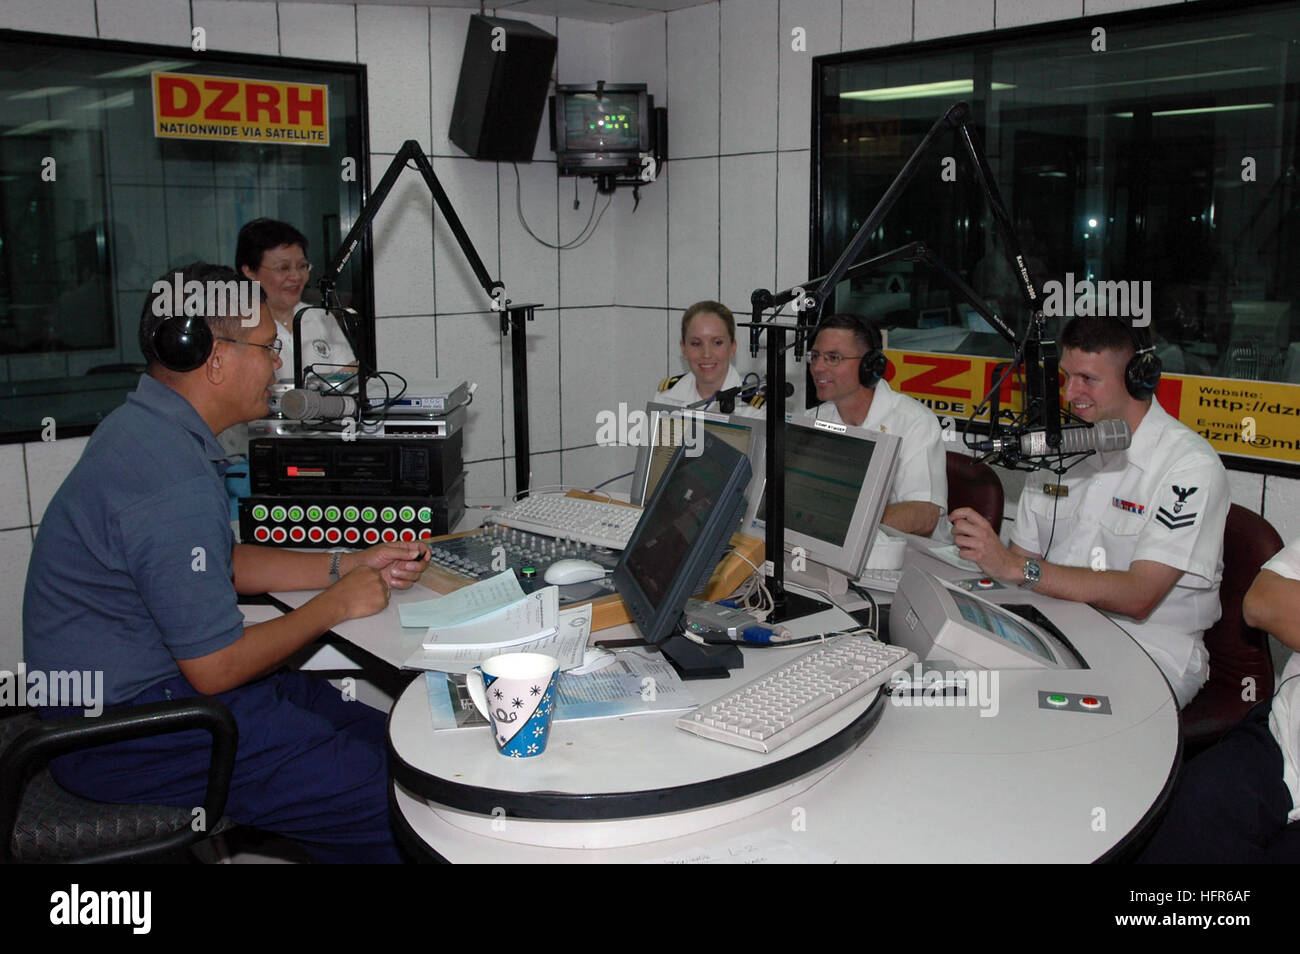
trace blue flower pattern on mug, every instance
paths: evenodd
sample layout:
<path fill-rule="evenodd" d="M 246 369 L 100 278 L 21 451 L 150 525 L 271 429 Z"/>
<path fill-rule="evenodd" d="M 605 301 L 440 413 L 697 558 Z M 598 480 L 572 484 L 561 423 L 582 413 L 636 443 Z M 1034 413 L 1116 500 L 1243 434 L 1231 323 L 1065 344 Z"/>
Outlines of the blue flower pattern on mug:
<path fill-rule="evenodd" d="M 545 687 L 538 685 L 530 686 L 527 695 L 535 699 L 540 695 L 536 708 L 525 722 L 531 723 L 532 732 L 527 736 L 522 730 L 510 738 L 503 732 L 495 732 L 495 739 L 502 754 L 514 758 L 523 758 L 541 754 L 545 749 L 548 736 L 550 717 L 554 708 L 551 702 L 556 676 Z M 527 705 L 521 697 L 513 697 L 508 704 L 513 708 L 522 708 Z M 496 726 L 499 730 L 513 712 L 508 713 L 503 710 Z M 493 688 L 493 697 L 500 700 L 505 698 L 499 688 Z"/>

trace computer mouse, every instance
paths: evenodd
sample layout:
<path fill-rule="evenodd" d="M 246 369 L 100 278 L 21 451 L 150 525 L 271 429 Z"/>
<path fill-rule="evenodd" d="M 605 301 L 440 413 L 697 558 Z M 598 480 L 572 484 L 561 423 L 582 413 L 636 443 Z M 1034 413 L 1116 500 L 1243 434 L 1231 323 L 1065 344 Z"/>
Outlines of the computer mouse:
<path fill-rule="evenodd" d="M 586 582 L 602 578 L 607 574 L 606 568 L 595 562 L 578 559 L 562 559 L 551 564 L 545 572 L 544 579 L 547 584 L 562 585 Z"/>

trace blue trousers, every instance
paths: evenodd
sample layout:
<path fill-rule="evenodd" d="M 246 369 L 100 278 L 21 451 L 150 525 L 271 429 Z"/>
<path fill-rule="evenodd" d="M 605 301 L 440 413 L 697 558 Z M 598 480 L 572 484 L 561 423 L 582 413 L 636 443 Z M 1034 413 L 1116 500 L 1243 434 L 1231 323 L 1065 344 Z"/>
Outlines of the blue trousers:
<path fill-rule="evenodd" d="M 1287 823 L 1293 800 L 1282 778 L 1282 753 L 1268 726 L 1270 703 L 1264 701 L 1253 707 L 1244 719 L 1217 743 L 1186 764 L 1177 784 L 1167 814 L 1137 863 L 1300 863 L 1300 822 Z"/>
<path fill-rule="evenodd" d="M 239 728 L 239 741 L 226 814 L 238 823 L 285 835 L 299 842 L 320 862 L 397 863 L 401 862 L 388 821 L 388 782 L 385 715 L 360 702 L 344 700 L 330 683 L 298 672 L 279 673 L 214 697 L 230 710 Z M 210 758 L 210 735 L 197 730 L 118 743 L 67 755 L 51 762 L 51 772 L 62 787 L 85 797 L 103 801 L 188 806 L 202 806 Z M 198 695 L 182 675 L 142 692 L 131 704 L 142 704 Z"/>

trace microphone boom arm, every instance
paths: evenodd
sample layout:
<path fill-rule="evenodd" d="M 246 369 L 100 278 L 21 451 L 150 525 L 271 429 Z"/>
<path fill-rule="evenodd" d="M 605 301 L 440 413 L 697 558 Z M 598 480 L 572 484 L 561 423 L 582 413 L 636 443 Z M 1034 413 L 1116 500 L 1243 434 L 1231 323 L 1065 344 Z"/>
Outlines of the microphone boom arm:
<path fill-rule="evenodd" d="M 317 283 L 326 310 L 340 310 L 337 288 L 338 277 L 387 198 L 398 177 L 412 161 L 429 189 L 439 212 L 450 229 L 477 282 L 491 300 L 491 309 L 500 313 L 501 335 L 511 334 L 516 480 L 516 492 L 521 493 L 527 489 L 530 479 L 529 429 L 527 387 L 527 353 L 524 339 L 526 322 L 534 320 L 535 304 L 513 305 L 506 296 L 504 283 L 491 277 L 419 143 L 414 140 L 406 140 L 399 149 L 355 222 L 325 268 Z M 297 317 L 295 321 L 295 387 L 301 388 L 301 350 Z M 366 376 L 359 374 L 360 407 L 366 407 L 365 389 Z"/>

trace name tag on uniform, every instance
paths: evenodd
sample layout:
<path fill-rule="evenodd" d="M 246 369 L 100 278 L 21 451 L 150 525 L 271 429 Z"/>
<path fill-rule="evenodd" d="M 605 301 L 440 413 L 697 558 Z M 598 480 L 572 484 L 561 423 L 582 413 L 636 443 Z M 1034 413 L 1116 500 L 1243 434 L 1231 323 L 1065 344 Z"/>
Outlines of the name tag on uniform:
<path fill-rule="evenodd" d="M 1062 484 L 1052 484 L 1044 483 L 1041 487 L 1043 493 L 1058 498 L 1067 497 L 1069 493 L 1069 489 L 1068 485 Z"/>

